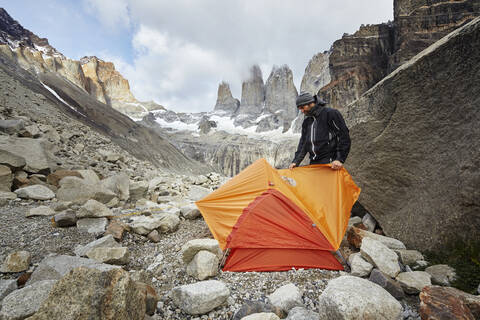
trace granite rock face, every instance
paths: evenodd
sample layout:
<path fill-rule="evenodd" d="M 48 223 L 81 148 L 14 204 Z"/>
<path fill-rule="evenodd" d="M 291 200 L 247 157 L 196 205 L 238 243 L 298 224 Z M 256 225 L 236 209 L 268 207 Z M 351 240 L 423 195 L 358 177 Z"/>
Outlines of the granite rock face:
<path fill-rule="evenodd" d="M 349 171 L 362 190 L 359 201 L 378 221 L 385 233 L 405 243 L 407 247 L 423 250 L 439 249 L 442 245 L 459 238 L 477 240 L 480 235 L 480 222 L 476 209 L 480 204 L 480 195 L 477 187 L 480 180 L 478 169 L 479 156 L 470 150 L 480 150 L 479 109 L 480 87 L 470 85 L 477 82 L 480 71 L 480 17 L 455 31 L 415 57 L 384 79 L 346 109 L 345 116 L 353 143 L 348 160 Z"/>
<path fill-rule="evenodd" d="M 234 114 L 237 110 L 241 102 L 237 99 L 233 98 L 230 88 L 229 84 L 225 82 L 222 82 L 219 84 L 216 104 L 213 111 L 224 111 L 229 114 Z"/>
<path fill-rule="evenodd" d="M 239 108 L 237 112 L 239 115 L 256 116 L 260 115 L 265 99 L 265 87 L 261 70 L 257 64 L 251 67 L 249 75 L 247 79 L 242 83 L 242 95 L 240 104 Z"/>
<path fill-rule="evenodd" d="M 329 83 L 330 83 L 331 79 L 329 64 L 329 60 L 331 52 L 325 52 L 323 53 L 318 53 L 313 56 L 309 62 L 307 66 L 301 83 L 300 92 L 306 91 L 313 95 L 317 94 L 320 89 Z"/>
<path fill-rule="evenodd" d="M 293 73 L 287 65 L 279 67 L 274 66 L 265 85 L 265 109 L 274 114 L 282 118 L 284 129 L 289 127 L 291 122 L 297 115 L 298 111 L 295 104 L 295 101 L 298 94 L 293 81 Z"/>

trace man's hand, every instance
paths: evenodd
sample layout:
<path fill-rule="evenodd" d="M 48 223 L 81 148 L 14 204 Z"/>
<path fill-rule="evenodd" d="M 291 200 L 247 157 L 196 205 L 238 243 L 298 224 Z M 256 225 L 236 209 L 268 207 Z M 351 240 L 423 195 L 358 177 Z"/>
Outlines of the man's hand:
<path fill-rule="evenodd" d="M 296 163 L 292 163 L 289 165 L 289 169 L 292 169 L 297 166 Z"/>
<path fill-rule="evenodd" d="M 331 164 L 332 169 L 337 170 L 341 169 L 343 166 L 343 165 L 340 161 L 336 160 L 334 160 Z"/>

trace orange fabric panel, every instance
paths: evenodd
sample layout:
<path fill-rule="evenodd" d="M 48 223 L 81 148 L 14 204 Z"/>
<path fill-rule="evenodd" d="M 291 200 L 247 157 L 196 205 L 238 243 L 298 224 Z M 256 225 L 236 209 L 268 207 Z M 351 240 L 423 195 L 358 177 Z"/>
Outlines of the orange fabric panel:
<path fill-rule="evenodd" d="M 306 269 L 313 268 L 319 268 L 333 270 L 343 270 L 343 267 L 329 251 L 322 250 L 302 249 L 268 249 L 262 248 L 258 249 L 244 248 L 232 249 L 223 269 L 225 271 L 234 271 L 238 272 L 253 271 L 282 271 L 291 270 L 293 266 L 296 269 L 302 268 Z"/>
<path fill-rule="evenodd" d="M 297 206 L 293 202 L 278 191 L 274 189 L 269 189 L 256 199 L 244 210 L 227 239 L 227 248 L 291 248 L 333 250 L 332 246 L 328 241 L 315 226 L 310 218 Z"/>
<path fill-rule="evenodd" d="M 204 198 L 195 202 L 214 237 L 218 240 L 221 248 L 225 250 L 226 240 L 237 220 L 241 215 L 244 209 L 257 197 L 267 190 L 269 183 L 269 177 L 272 174 L 269 169 L 269 166 L 265 159 L 259 159 L 223 185 L 219 188 Z"/>
<path fill-rule="evenodd" d="M 284 194 L 283 188 L 289 188 L 296 196 L 289 198 L 297 205 L 304 208 L 305 213 L 308 215 L 333 246 L 335 251 L 338 249 L 346 230 L 352 206 L 358 198 L 360 191 L 345 168 L 338 170 L 332 170 L 330 165 L 313 165 L 291 169 L 283 169 L 277 171 L 279 176 L 292 179 L 293 185 L 287 182 L 275 186 Z"/>

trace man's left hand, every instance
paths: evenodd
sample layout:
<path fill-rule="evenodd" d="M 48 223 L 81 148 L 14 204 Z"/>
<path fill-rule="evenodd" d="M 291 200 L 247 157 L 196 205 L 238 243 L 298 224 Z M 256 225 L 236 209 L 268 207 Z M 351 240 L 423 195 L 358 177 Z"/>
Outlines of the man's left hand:
<path fill-rule="evenodd" d="M 343 166 L 343 165 L 340 161 L 336 160 L 332 162 L 331 165 L 332 169 L 337 170 L 341 169 Z"/>

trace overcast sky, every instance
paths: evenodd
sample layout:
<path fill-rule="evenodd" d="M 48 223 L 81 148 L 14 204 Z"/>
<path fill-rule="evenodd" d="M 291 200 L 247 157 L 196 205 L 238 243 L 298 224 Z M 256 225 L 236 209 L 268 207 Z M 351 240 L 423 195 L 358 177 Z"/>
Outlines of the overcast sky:
<path fill-rule="evenodd" d="M 241 83 L 251 65 L 255 63 L 261 66 L 265 82 L 273 66 L 287 64 L 293 71 L 297 91 L 307 63 L 314 54 L 328 50 L 335 40 L 341 38 L 342 34 L 355 32 L 361 24 L 373 24 L 393 20 L 393 0 L 234 0 L 54 0 L 1 0 L 0 5 L 25 27 L 41 37 L 47 37 L 51 45 L 70 58 L 78 59 L 86 55 L 94 55 L 108 61 L 113 61 L 116 67 L 129 82 L 133 93 L 139 101 L 153 100 L 173 110 L 192 112 L 213 110 L 216 100 L 218 84 L 223 80 L 230 84 L 234 97 L 241 98 Z"/>

